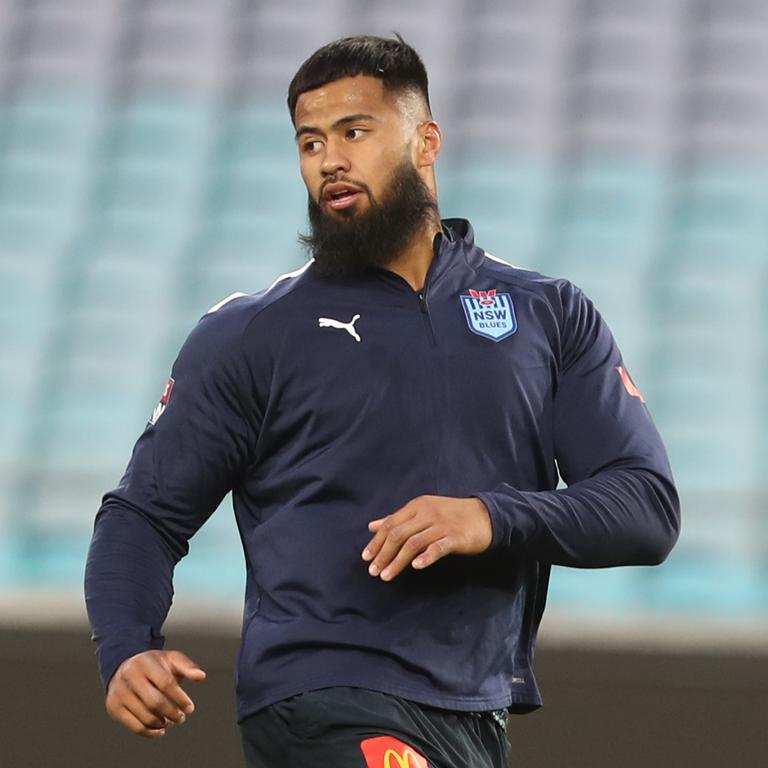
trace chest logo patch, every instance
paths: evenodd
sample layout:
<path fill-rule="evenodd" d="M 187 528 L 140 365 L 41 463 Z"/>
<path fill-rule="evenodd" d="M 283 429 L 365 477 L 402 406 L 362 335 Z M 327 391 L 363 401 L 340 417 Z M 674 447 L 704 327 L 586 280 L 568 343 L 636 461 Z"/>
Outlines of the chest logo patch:
<path fill-rule="evenodd" d="M 459 295 L 469 327 L 472 332 L 497 342 L 510 336 L 517 331 L 518 326 L 513 303 L 509 293 L 498 293 L 496 289 L 481 291 L 469 289 L 469 295 Z"/>
<path fill-rule="evenodd" d="M 350 335 L 358 342 L 361 342 L 361 338 L 354 327 L 355 322 L 360 318 L 360 314 L 355 314 L 349 322 L 345 323 L 335 319 L 323 317 L 318 318 L 319 327 L 329 327 L 347 330 Z"/>

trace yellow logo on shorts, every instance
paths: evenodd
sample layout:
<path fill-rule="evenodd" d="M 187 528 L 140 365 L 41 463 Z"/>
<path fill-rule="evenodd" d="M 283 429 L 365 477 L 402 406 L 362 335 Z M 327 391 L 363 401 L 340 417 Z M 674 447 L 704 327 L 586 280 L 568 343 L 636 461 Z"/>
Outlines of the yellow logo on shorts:
<path fill-rule="evenodd" d="M 428 768 L 428 764 L 425 758 L 411 747 L 403 742 L 391 736 L 383 736 L 364 740 L 360 745 L 368 768 Z"/>
<path fill-rule="evenodd" d="M 418 755 L 409 748 L 406 748 L 402 755 L 393 749 L 388 749 L 384 754 L 384 761 L 383 759 L 384 768 L 419 768 L 422 764 Z M 392 766 L 392 757 L 396 762 L 396 766 Z M 413 757 L 413 763 L 410 762 Z"/>

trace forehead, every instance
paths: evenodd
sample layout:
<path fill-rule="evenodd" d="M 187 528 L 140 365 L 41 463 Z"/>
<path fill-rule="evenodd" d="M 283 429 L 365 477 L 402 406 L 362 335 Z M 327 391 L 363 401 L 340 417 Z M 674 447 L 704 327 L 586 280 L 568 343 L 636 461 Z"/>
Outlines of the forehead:
<path fill-rule="evenodd" d="M 353 77 L 346 77 L 326 84 L 318 88 L 301 94 L 297 101 L 295 113 L 295 121 L 297 128 L 303 125 L 316 125 L 337 119 L 345 114 L 363 113 L 378 116 L 397 111 L 395 100 L 387 94 L 382 80 L 369 76 L 360 75 Z"/>

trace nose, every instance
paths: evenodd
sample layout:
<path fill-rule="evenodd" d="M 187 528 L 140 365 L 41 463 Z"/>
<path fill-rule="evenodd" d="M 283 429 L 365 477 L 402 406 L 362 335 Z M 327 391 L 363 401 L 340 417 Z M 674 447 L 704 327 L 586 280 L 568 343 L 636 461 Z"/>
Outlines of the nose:
<path fill-rule="evenodd" d="M 348 157 L 343 152 L 338 142 L 331 139 L 326 143 L 324 156 L 321 167 L 321 171 L 324 176 L 332 176 L 341 171 L 345 172 L 349 171 L 350 165 Z"/>

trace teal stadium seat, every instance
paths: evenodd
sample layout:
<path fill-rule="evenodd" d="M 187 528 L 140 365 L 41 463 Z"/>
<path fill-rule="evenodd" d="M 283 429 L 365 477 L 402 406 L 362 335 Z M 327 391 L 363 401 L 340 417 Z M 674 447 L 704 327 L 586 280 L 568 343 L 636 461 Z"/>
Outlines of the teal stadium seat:
<path fill-rule="evenodd" d="M 485 158 L 469 159 L 463 163 L 440 168 L 441 210 L 444 216 L 456 215 L 468 218 L 475 228 L 477 242 L 494 255 L 522 267 L 534 268 L 539 252 L 541 233 L 546 224 L 553 184 L 552 169 L 545 160 L 511 157 L 494 164 Z"/>
<path fill-rule="evenodd" d="M 162 95 L 157 97 L 143 92 L 116 108 L 113 114 L 115 141 L 114 151 L 122 157 L 143 161 L 156 168 L 174 168 L 184 171 L 189 165 L 204 159 L 215 137 L 216 119 L 217 115 L 215 105 L 204 98 Z"/>
<path fill-rule="evenodd" d="M 683 187 L 675 225 L 661 269 L 665 278 L 659 289 L 660 332 L 657 336 L 658 389 L 663 395 L 664 418 L 684 481 L 701 487 L 752 488 L 759 482 L 760 429 L 754 415 L 759 412 L 765 395 L 755 384 L 761 379 L 764 363 L 760 352 L 765 326 L 762 291 L 768 248 L 768 223 L 757 213 L 765 208 L 767 191 L 755 183 L 751 172 L 719 174 L 717 170 L 703 169 Z"/>
<path fill-rule="evenodd" d="M 65 159 L 82 158 L 88 155 L 98 137 L 104 117 L 103 106 L 98 94 L 84 90 L 66 90 L 23 84 L 14 92 L 11 102 L 3 109 L 6 116 L 6 153 L 10 156 L 24 156 L 37 159 L 43 156 Z"/>
<path fill-rule="evenodd" d="M 547 273 L 568 278 L 582 288 L 593 301 L 612 329 L 634 378 L 642 388 L 648 372 L 649 348 L 655 329 L 651 298 L 652 266 L 658 249 L 665 192 L 663 170 L 649 163 L 583 159 L 580 164 L 566 170 L 543 238 L 542 268 Z"/>
<path fill-rule="evenodd" d="M 765 316 L 763 292 L 768 268 L 768 223 L 764 217 L 768 195 L 759 170 L 733 164 L 721 167 L 701 163 L 678 184 L 667 244 L 658 261 L 657 306 L 659 322 L 655 337 L 654 411 L 667 443 L 683 502 L 683 535 L 670 561 L 662 595 L 671 610 L 705 613 L 715 604 L 723 614 L 749 615 L 766 605 L 765 564 L 764 502 L 759 491 L 765 464 L 761 416 L 765 411 L 765 393 L 758 384 L 764 378 Z"/>
<path fill-rule="evenodd" d="M 194 269 L 187 277 L 189 288 L 187 304 L 190 310 L 201 314 L 218 301 L 233 292 L 254 293 L 268 287 L 279 275 L 295 269 L 306 263 L 306 255 L 300 252 L 296 242 L 297 222 L 287 217 L 266 220 L 261 217 L 251 217 L 248 222 L 234 220 L 230 218 L 221 222 L 219 227 L 211 230 L 207 239 L 199 241 L 196 245 Z"/>
<path fill-rule="evenodd" d="M 16 460 L 30 416 L 36 407 L 35 396 L 46 355 L 48 342 L 55 319 L 54 309 L 59 289 L 56 254 L 13 252 L 0 250 L 0 392 L 0 465 L 8 467 Z"/>
<path fill-rule="evenodd" d="M 255 292 L 268 286 L 280 274 L 299 267 L 306 259 L 297 242 L 297 233 L 306 229 L 306 192 L 299 175 L 298 162 L 288 115 L 283 106 L 278 110 L 273 103 L 248 103 L 236 109 L 225 125 L 226 144 L 212 162 L 212 184 L 204 212 L 206 225 L 190 245 L 187 266 L 190 270 L 188 305 L 201 311 L 234 291 Z"/>
<path fill-rule="evenodd" d="M 99 113 L 97 100 L 84 96 L 70 96 L 31 86 L 19 89 L 6 109 L 5 147 L 0 164 L 0 246 L 62 247 L 74 234 L 87 194 L 89 175 L 92 171 L 94 144 L 99 132 Z"/>

